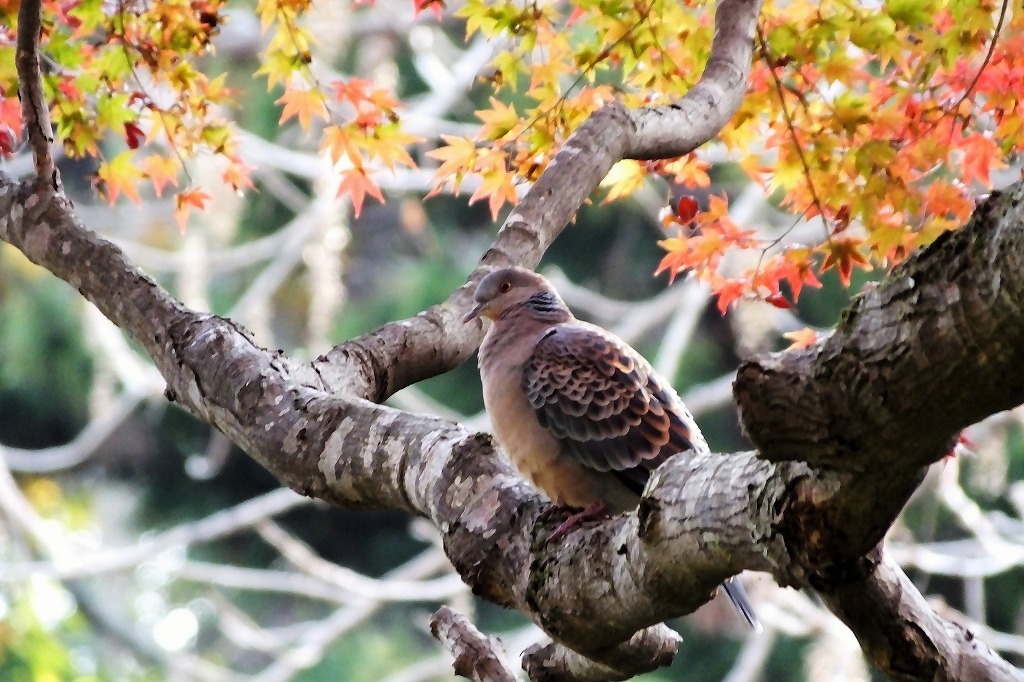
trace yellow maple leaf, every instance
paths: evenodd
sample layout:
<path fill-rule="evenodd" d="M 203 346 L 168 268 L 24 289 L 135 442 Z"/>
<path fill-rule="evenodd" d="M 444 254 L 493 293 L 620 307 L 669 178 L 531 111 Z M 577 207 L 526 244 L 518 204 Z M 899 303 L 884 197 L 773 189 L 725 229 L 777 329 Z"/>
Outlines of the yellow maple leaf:
<path fill-rule="evenodd" d="M 374 131 L 372 137 L 373 143 L 369 150 L 371 154 L 381 161 L 388 169 L 393 170 L 397 162 L 412 169 L 417 167 L 415 162 L 406 149 L 407 146 L 423 140 L 421 137 L 404 132 L 397 123 L 379 125 Z"/>
<path fill-rule="evenodd" d="M 484 124 L 479 132 L 478 139 L 499 140 L 509 136 L 517 130 L 521 121 L 521 116 L 512 104 L 507 105 L 491 96 L 491 109 L 477 111 L 476 115 Z"/>
<path fill-rule="evenodd" d="M 489 207 L 493 221 L 497 219 L 499 211 L 506 201 L 511 205 L 516 205 L 518 198 L 514 183 L 515 174 L 505 169 L 503 164 L 500 168 L 493 168 L 481 174 L 482 182 L 468 202 L 471 204 L 487 196 Z"/>
<path fill-rule="evenodd" d="M 608 189 L 608 193 L 602 203 L 609 203 L 617 199 L 631 195 L 642 185 L 646 175 L 638 162 L 633 160 L 622 160 L 615 164 L 601 182 L 601 186 Z"/>
<path fill-rule="evenodd" d="M 425 153 L 428 157 L 436 159 L 443 163 L 435 170 L 435 178 L 441 182 L 449 177 L 454 177 L 455 191 L 457 192 L 462 179 L 475 165 L 478 154 L 475 143 L 471 139 L 455 136 L 441 135 L 446 145 Z"/>

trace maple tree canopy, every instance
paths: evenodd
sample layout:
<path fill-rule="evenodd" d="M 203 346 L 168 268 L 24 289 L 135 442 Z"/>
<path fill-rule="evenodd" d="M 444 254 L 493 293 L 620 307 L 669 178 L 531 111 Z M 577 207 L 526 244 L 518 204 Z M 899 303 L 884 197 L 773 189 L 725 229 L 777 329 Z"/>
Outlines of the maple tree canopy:
<path fill-rule="evenodd" d="M 693 151 L 668 159 L 619 161 L 604 180 L 605 202 L 629 196 L 652 174 L 667 178 L 684 197 L 680 204 L 668 197 L 662 222 L 674 235 L 660 242 L 666 252 L 658 272 L 691 273 L 713 287 L 722 310 L 742 295 L 786 306 L 833 267 L 848 285 L 853 268 L 887 267 L 966 220 L 978 196 L 992 187 L 992 174 L 1024 146 L 1024 15 L 992 0 L 893 0 L 882 3 L 765 2 L 758 20 L 754 60 L 744 101 L 717 139 L 728 156 L 793 215 L 820 219 L 821 232 L 808 244 L 765 238 L 730 221 L 724 196 L 699 209 L 686 202 L 687 190 L 709 186 L 708 163 Z M 310 0 L 260 0 L 255 8 L 268 38 L 257 73 L 276 94 L 282 126 L 293 122 L 316 135 L 334 165 L 338 194 L 349 197 L 358 216 L 367 198 L 384 201 L 377 178 L 399 166 L 416 167 L 414 155 L 435 172 L 436 186 L 458 189 L 467 177 L 479 178 L 469 202 L 486 200 L 494 217 L 517 197 L 517 187 L 540 176 L 561 144 L 591 113 L 615 99 L 630 106 L 675 102 L 694 85 L 708 58 L 713 36 L 712 3 L 645 0 L 533 4 L 468 0 L 456 12 L 466 20 L 467 39 L 480 34 L 501 45 L 485 77 L 494 89 L 488 105 L 475 112 L 481 123 L 475 137 L 445 135 L 430 141 L 406 131 L 397 94 L 366 80 L 335 75 L 312 61 L 311 30 L 301 22 Z M 237 104 L 223 74 L 204 73 L 212 37 L 228 18 L 219 0 L 110 4 L 46 0 L 41 45 L 48 68 L 43 80 L 57 134 L 69 155 L 97 158 L 96 187 L 112 202 L 175 187 L 178 225 L 184 230 L 190 211 L 204 208 L 204 188 L 192 186 L 184 168 L 191 159 L 211 153 L 221 160 L 223 179 L 239 190 L 249 189 L 248 168 L 237 153 L 236 132 L 223 113 Z M 0 153 L 11 154 L 22 133 L 14 63 L 17 2 L 0 3 Z M 722 272 L 722 254 L 742 250 L 757 253 L 756 264 L 739 272 Z M 416 9 L 439 16 L 442 2 L 415 0 Z M 101 144 L 114 135 L 124 144 Z"/>

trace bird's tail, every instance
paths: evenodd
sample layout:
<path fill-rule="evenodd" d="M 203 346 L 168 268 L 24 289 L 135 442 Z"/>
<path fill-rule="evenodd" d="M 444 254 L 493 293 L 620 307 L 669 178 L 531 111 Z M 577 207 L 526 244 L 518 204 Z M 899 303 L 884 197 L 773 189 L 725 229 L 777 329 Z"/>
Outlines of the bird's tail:
<path fill-rule="evenodd" d="M 755 613 L 752 605 L 746 592 L 734 575 L 723 583 L 723 588 L 726 594 L 732 603 L 752 628 L 759 634 L 764 630 Z"/>

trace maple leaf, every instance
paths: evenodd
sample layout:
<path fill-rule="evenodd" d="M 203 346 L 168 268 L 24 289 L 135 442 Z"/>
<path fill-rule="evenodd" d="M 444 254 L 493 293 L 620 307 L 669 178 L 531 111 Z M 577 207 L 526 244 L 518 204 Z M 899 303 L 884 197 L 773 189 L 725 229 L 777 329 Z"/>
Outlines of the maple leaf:
<path fill-rule="evenodd" d="M 437 20 L 442 20 L 442 9 L 446 6 L 444 0 L 414 0 L 415 15 L 419 15 L 424 9 L 430 9 Z"/>
<path fill-rule="evenodd" d="M 143 176 L 143 172 L 136 163 L 133 152 L 129 151 L 118 155 L 108 162 L 101 163 L 96 175 L 100 182 L 98 186 L 111 205 L 115 203 L 118 196 L 122 193 L 137 205 L 141 201 L 138 191 L 137 183 Z"/>
<path fill-rule="evenodd" d="M 713 292 L 717 295 L 716 305 L 721 315 L 724 315 L 729 307 L 749 290 L 749 284 L 746 279 L 734 278 L 714 277 L 711 283 Z"/>
<path fill-rule="evenodd" d="M 626 159 L 616 163 L 600 183 L 602 187 L 608 188 L 608 192 L 602 203 L 607 204 L 617 199 L 631 195 L 643 184 L 646 176 L 641 165 L 637 161 Z"/>
<path fill-rule="evenodd" d="M 925 194 L 925 209 L 928 213 L 939 216 L 951 215 L 961 223 L 967 219 L 974 207 L 974 200 L 967 195 L 963 189 L 945 180 L 937 180 L 928 187 Z"/>
<path fill-rule="evenodd" d="M 380 203 L 384 203 L 384 198 L 378 185 L 369 177 L 364 169 L 360 167 L 356 167 L 341 172 L 342 179 L 339 185 L 336 196 L 340 197 L 347 196 L 351 199 L 353 206 L 353 212 L 356 219 L 360 215 L 364 200 L 367 195 L 377 199 Z"/>
<path fill-rule="evenodd" d="M 793 304 L 780 293 L 777 292 L 765 297 L 764 301 L 779 309 L 793 309 Z"/>
<path fill-rule="evenodd" d="M 335 100 L 339 102 L 347 101 L 357 107 L 368 99 L 373 88 L 373 84 L 370 81 L 355 77 L 346 81 L 338 80 L 331 83 L 331 86 L 335 94 Z"/>
<path fill-rule="evenodd" d="M 728 200 L 726 196 L 710 195 L 708 209 L 702 211 L 696 216 L 696 220 L 700 223 L 713 223 L 727 218 L 728 214 Z"/>
<path fill-rule="evenodd" d="M 230 156 L 228 164 L 221 176 L 222 180 L 237 192 L 241 192 L 246 189 L 253 189 L 254 185 L 250 176 L 251 166 L 246 164 L 240 157 Z"/>
<path fill-rule="evenodd" d="M 19 137 L 22 125 L 22 110 L 20 101 L 16 98 L 5 98 L 0 92 L 0 126 L 6 126 L 11 132 L 14 137 Z"/>
<path fill-rule="evenodd" d="M 13 155 L 17 139 L 13 131 L 8 126 L 0 126 L 0 157 Z"/>
<path fill-rule="evenodd" d="M 420 141 L 424 138 L 403 132 L 398 124 L 385 124 L 376 129 L 372 137 L 372 142 L 368 150 L 372 157 L 379 159 L 389 170 L 393 170 L 397 162 L 410 168 L 416 168 L 416 163 L 406 150 L 406 146 Z"/>
<path fill-rule="evenodd" d="M 360 161 L 361 155 L 349 130 L 345 127 L 334 125 L 324 127 L 320 152 L 328 151 L 333 163 L 337 164 L 342 161 L 343 156 L 347 156 L 351 163 L 355 164 Z"/>
<path fill-rule="evenodd" d="M 986 188 L 991 188 L 991 171 L 993 167 L 999 168 L 1006 166 L 1001 160 L 1001 153 L 994 140 L 982 133 L 974 133 L 961 141 L 958 147 L 962 154 L 961 168 L 963 181 L 966 185 L 975 180 Z"/>
<path fill-rule="evenodd" d="M 484 154 L 478 159 L 477 165 L 482 181 L 468 201 L 472 204 L 487 196 L 492 219 L 496 220 L 501 207 L 507 202 L 513 205 L 519 200 L 514 183 L 515 174 L 507 169 L 504 162 L 504 157 L 500 154 L 492 151 Z"/>
<path fill-rule="evenodd" d="M 156 154 L 150 154 L 144 158 L 142 163 L 144 175 L 152 182 L 156 196 L 160 197 L 167 184 L 178 186 L 178 173 L 180 165 L 179 161 L 173 157 L 166 157 Z"/>
<path fill-rule="evenodd" d="M 506 105 L 493 97 L 490 99 L 491 109 L 477 111 L 476 116 L 484 123 L 478 135 L 478 139 L 499 140 L 512 133 L 518 128 L 521 122 L 521 116 L 514 106 L 510 104 Z"/>
<path fill-rule="evenodd" d="M 309 130 L 314 116 L 325 121 L 329 120 L 329 114 L 322 94 L 316 88 L 304 89 L 289 87 L 275 103 L 283 105 L 281 116 L 279 120 L 279 124 L 283 123 L 293 117 L 297 117 L 301 126 L 305 130 Z"/>
<path fill-rule="evenodd" d="M 205 191 L 194 188 L 180 192 L 175 195 L 175 206 L 174 217 L 180 233 L 184 234 L 191 209 L 204 210 L 206 203 L 210 197 Z"/>
<path fill-rule="evenodd" d="M 128 147 L 133 150 L 137 149 L 141 144 L 145 142 L 145 134 L 137 124 L 133 122 L 128 122 L 124 124 L 124 130 L 125 140 Z"/>
<path fill-rule="evenodd" d="M 822 274 L 834 266 L 838 270 L 840 279 L 844 286 L 849 286 L 853 267 L 857 266 L 869 271 L 871 267 L 869 260 L 861 253 L 860 246 L 864 243 L 861 239 L 852 237 L 837 239 L 832 239 L 823 246 L 826 255 L 821 267 Z"/>
<path fill-rule="evenodd" d="M 784 281 L 788 284 L 793 302 L 798 301 L 802 289 L 805 285 L 817 288 L 822 287 L 821 283 L 814 274 L 812 255 L 813 251 L 810 247 L 802 246 L 790 246 L 783 252 L 772 256 L 763 263 L 759 272 L 752 277 L 752 284 L 756 287 L 762 287 L 774 293 L 778 293 L 780 282 Z"/>
<path fill-rule="evenodd" d="M 710 186 L 711 181 L 708 172 L 708 163 L 692 153 L 674 160 L 663 162 L 662 171 L 673 175 L 673 180 L 676 184 L 689 187 L 705 188 Z"/>
<path fill-rule="evenodd" d="M 662 258 L 654 274 L 656 276 L 667 271 L 669 275 L 669 284 L 673 283 L 676 276 L 684 270 L 692 266 L 692 262 L 688 239 L 681 230 L 677 237 L 661 240 L 657 244 L 668 252 Z"/>
<path fill-rule="evenodd" d="M 455 188 L 457 192 L 465 173 L 474 167 L 477 159 L 477 149 L 475 143 L 467 138 L 445 135 L 441 135 L 446 146 L 426 152 L 426 156 L 442 161 L 441 165 L 435 170 L 435 176 L 440 182 L 450 177 L 454 177 Z"/>
<path fill-rule="evenodd" d="M 786 350 L 792 350 L 808 348 L 816 344 L 818 340 L 818 332 L 808 327 L 798 330 L 784 333 L 783 337 L 793 342 Z"/>

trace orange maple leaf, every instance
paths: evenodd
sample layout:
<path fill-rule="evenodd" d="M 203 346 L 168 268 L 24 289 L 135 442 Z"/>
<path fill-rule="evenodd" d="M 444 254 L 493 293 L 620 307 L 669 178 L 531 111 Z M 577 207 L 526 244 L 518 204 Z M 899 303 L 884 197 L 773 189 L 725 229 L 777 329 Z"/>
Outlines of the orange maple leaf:
<path fill-rule="evenodd" d="M 487 196 L 489 207 L 493 221 L 497 219 L 499 211 L 506 201 L 513 206 L 518 202 L 518 195 L 513 182 L 515 174 L 502 168 L 495 168 L 482 173 L 482 182 L 470 198 L 469 203 L 471 204 Z"/>
<path fill-rule="evenodd" d="M 791 350 L 807 348 L 812 346 L 818 342 L 818 332 L 808 327 L 798 330 L 784 333 L 783 337 L 788 339 L 794 342 L 785 350 Z"/>
<path fill-rule="evenodd" d="M 673 283 L 676 276 L 686 269 L 692 266 L 691 255 L 687 237 L 680 231 L 678 236 L 658 241 L 658 245 L 667 251 L 666 255 L 662 258 L 654 274 L 656 277 L 666 270 L 669 275 L 669 284 Z"/>
<path fill-rule="evenodd" d="M 821 267 L 821 273 L 825 272 L 831 268 L 836 267 L 841 281 L 844 286 L 849 286 L 852 270 L 855 265 L 865 270 L 870 270 L 872 266 L 868 260 L 860 251 L 861 239 L 852 237 L 837 239 L 832 239 L 824 245 L 826 255 Z"/>
<path fill-rule="evenodd" d="M 342 172 L 342 178 L 337 191 L 337 197 L 348 196 L 352 200 L 354 216 L 358 218 L 361 212 L 364 200 L 367 195 L 377 199 L 380 203 L 384 203 L 384 198 L 378 185 L 369 177 L 364 169 L 360 167 L 355 167 Z"/>
<path fill-rule="evenodd" d="M 987 188 L 991 188 L 991 169 L 1005 167 L 1001 159 L 1001 152 L 996 142 L 990 137 L 981 133 L 974 133 L 960 142 L 959 149 L 964 153 L 961 163 L 962 179 L 965 184 L 975 181 Z"/>
<path fill-rule="evenodd" d="M 717 295 L 717 308 L 723 316 L 726 312 L 728 307 L 749 291 L 749 285 L 747 279 L 727 278 L 717 275 L 711 278 L 712 291 Z"/>
<path fill-rule="evenodd" d="M 178 179 L 179 161 L 173 157 L 165 157 L 158 154 L 150 154 L 143 161 L 143 168 L 145 176 L 152 182 L 156 196 L 160 197 L 166 185 L 171 184 L 178 187 Z"/>
<path fill-rule="evenodd" d="M 180 192 L 175 195 L 175 221 L 181 233 L 184 233 L 190 212 L 192 208 L 203 210 L 210 197 L 207 193 L 200 189 L 194 188 Z"/>
<path fill-rule="evenodd" d="M 338 80 L 330 84 L 335 93 L 335 100 L 339 102 L 348 101 L 358 107 L 360 103 L 367 101 L 373 88 L 372 82 L 359 78 L 351 78 L 347 81 Z"/>
<path fill-rule="evenodd" d="M 329 125 L 323 130 L 321 152 L 328 150 L 333 163 L 338 164 L 345 155 L 354 164 L 360 161 L 361 155 L 352 138 L 350 131 L 343 127 L 335 125 Z"/>
<path fill-rule="evenodd" d="M 236 192 L 240 192 L 246 189 L 254 189 L 254 184 L 250 176 L 251 166 L 243 161 L 240 157 L 234 156 L 229 156 L 229 163 L 221 176 L 223 181 L 231 186 Z"/>

